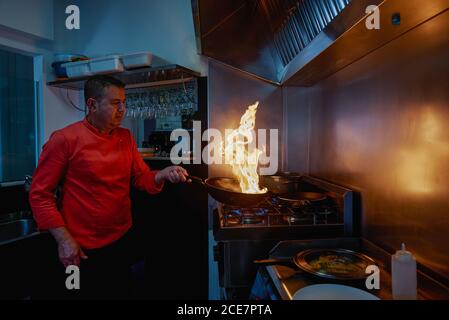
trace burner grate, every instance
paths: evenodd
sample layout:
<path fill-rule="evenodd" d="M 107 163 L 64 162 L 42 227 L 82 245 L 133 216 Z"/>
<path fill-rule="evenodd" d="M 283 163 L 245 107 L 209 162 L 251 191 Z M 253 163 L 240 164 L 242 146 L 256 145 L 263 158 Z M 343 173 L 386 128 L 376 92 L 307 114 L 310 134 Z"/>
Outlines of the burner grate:
<path fill-rule="evenodd" d="M 219 210 L 222 220 L 221 227 L 239 227 L 258 226 L 262 225 L 269 226 L 282 226 L 305 225 L 337 224 L 341 222 L 339 216 L 338 208 L 331 201 L 321 202 L 317 204 L 309 203 L 299 206 L 291 206 L 281 203 L 275 196 L 267 199 L 262 206 L 250 208 L 243 208 L 221 204 Z"/>

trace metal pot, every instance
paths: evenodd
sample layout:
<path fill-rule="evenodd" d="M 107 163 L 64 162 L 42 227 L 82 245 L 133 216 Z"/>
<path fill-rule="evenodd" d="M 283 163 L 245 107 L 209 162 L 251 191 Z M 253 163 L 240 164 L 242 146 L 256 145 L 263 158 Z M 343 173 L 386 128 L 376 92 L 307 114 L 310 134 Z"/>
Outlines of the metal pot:
<path fill-rule="evenodd" d="M 296 172 L 285 171 L 283 172 L 279 172 L 278 175 L 291 179 L 298 179 L 302 177 L 302 175 L 301 174 Z"/>
<path fill-rule="evenodd" d="M 297 192 L 289 194 L 281 195 L 278 197 L 280 201 L 293 207 L 299 207 L 303 205 L 306 205 L 312 202 L 319 201 L 326 199 L 326 195 L 322 193 L 312 192 Z"/>
<path fill-rule="evenodd" d="M 282 174 L 267 176 L 260 176 L 259 181 L 260 187 L 265 187 L 271 192 L 276 195 L 293 194 L 299 191 L 300 183 L 300 175 L 286 175 Z"/>

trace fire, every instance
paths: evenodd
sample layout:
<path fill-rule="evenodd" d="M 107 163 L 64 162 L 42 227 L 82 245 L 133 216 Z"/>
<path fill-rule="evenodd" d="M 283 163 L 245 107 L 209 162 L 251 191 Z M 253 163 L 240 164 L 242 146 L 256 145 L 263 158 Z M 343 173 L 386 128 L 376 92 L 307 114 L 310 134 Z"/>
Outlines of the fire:
<path fill-rule="evenodd" d="M 259 184 L 259 178 L 257 171 L 258 161 L 262 151 L 255 147 L 254 130 L 256 117 L 256 113 L 259 102 L 249 106 L 245 113 L 241 118 L 239 128 L 232 131 L 226 138 L 226 147 L 224 151 L 226 163 L 231 165 L 233 173 L 238 179 L 242 193 L 266 193 L 268 189 L 260 189 Z"/>

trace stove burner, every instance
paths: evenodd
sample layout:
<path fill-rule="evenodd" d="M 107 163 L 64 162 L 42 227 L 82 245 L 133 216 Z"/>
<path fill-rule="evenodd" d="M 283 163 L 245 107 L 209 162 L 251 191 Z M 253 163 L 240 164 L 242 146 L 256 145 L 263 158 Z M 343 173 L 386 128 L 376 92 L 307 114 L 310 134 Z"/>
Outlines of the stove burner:
<path fill-rule="evenodd" d="M 228 215 L 227 214 L 225 218 L 226 224 L 226 225 L 230 225 L 234 226 L 236 225 L 240 225 L 240 217 L 238 216 Z"/>
<path fill-rule="evenodd" d="M 237 209 L 234 209 L 229 211 L 229 215 L 231 215 L 240 216 L 241 214 L 241 210 Z"/>
<path fill-rule="evenodd" d="M 264 222 L 264 221 L 263 217 L 255 215 L 243 215 L 242 218 L 242 224 L 260 224 Z"/>
<path fill-rule="evenodd" d="M 225 207 L 226 212 L 224 216 L 225 218 L 225 223 L 227 226 L 248 225 L 252 225 L 263 224 L 268 214 L 269 210 L 268 208 L 245 208 Z"/>
<path fill-rule="evenodd" d="M 268 214 L 269 209 L 265 208 L 259 208 L 256 213 L 257 216 L 264 216 Z"/>
<path fill-rule="evenodd" d="M 269 210 L 268 208 L 243 208 L 239 209 L 231 209 L 229 212 L 230 215 L 241 216 L 249 215 L 262 216 L 266 216 Z"/>
<path fill-rule="evenodd" d="M 292 224 L 304 224 L 309 223 L 313 224 L 314 222 L 314 215 L 293 215 L 289 217 L 289 222 Z"/>
<path fill-rule="evenodd" d="M 276 197 L 271 197 L 266 199 L 266 203 L 255 207 L 246 208 L 222 204 L 221 208 L 223 227 L 227 227 L 234 228 L 260 225 L 271 226 L 287 226 L 332 224 L 336 223 L 340 223 L 339 215 L 339 211 L 335 204 L 329 201 L 326 203 L 303 203 L 298 206 L 293 206 L 282 202 Z"/>
<path fill-rule="evenodd" d="M 323 208 L 322 210 L 317 210 L 316 214 L 321 215 L 327 216 L 333 213 L 332 210 L 331 210 L 327 208 Z"/>

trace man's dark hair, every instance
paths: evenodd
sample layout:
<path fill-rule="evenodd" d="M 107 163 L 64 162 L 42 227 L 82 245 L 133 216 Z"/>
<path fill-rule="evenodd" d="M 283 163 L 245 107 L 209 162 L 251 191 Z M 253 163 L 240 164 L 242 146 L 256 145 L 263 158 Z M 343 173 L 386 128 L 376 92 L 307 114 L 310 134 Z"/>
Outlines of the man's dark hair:
<path fill-rule="evenodd" d="M 120 88 L 125 88 L 125 84 L 121 81 L 111 76 L 103 75 L 97 75 L 91 77 L 85 82 L 84 87 L 84 94 L 86 105 L 89 98 L 100 99 L 104 93 L 104 89 L 108 87 L 113 86 Z"/>

